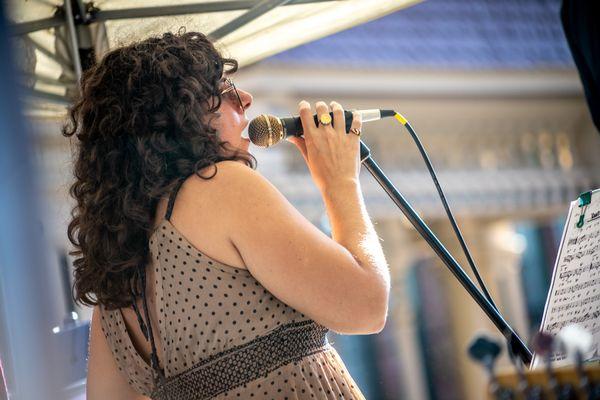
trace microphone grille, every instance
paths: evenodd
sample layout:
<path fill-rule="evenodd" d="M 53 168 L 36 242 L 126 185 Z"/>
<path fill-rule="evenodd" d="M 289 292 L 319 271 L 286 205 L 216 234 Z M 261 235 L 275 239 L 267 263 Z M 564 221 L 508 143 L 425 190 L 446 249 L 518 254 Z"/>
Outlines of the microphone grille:
<path fill-rule="evenodd" d="M 283 126 L 279 118 L 270 115 L 262 114 L 255 118 L 249 123 L 248 134 L 250 141 L 255 145 L 261 147 L 269 147 L 274 145 L 281 141 L 284 137 L 283 132 Z"/>

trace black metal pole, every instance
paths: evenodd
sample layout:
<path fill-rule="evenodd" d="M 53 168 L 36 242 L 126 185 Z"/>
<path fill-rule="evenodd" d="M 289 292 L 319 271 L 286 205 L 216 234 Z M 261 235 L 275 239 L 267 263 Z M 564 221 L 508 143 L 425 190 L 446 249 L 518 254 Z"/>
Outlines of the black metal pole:
<path fill-rule="evenodd" d="M 389 180 L 370 155 L 370 150 L 361 139 L 360 148 L 361 162 L 386 192 L 392 200 L 400 209 L 412 224 L 417 231 L 427 242 L 475 301 L 491 320 L 506 339 L 509 344 L 521 358 L 525 364 L 530 365 L 532 358 L 532 353 L 518 335 L 486 298 L 482 294 L 462 268 L 437 238 L 408 202 Z"/>

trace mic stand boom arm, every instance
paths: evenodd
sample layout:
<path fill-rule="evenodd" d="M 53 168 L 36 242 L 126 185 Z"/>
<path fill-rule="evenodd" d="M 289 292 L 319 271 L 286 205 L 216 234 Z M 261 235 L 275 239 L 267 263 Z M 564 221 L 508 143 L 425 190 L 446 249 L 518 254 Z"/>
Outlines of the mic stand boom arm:
<path fill-rule="evenodd" d="M 518 335 L 475 285 L 470 278 L 416 212 L 408 202 L 389 180 L 370 155 L 370 149 L 360 140 L 360 152 L 361 162 L 386 192 L 392 200 L 396 204 L 418 232 L 426 241 L 489 318 L 506 339 L 513 352 L 519 355 L 525 364 L 530 365 L 532 358 L 532 353 Z"/>

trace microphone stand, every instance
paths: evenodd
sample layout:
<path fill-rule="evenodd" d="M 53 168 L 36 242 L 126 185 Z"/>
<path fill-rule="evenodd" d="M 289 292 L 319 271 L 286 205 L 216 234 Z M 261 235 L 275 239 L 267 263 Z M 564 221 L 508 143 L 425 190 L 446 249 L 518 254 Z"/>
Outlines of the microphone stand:
<path fill-rule="evenodd" d="M 530 365 L 532 358 L 532 353 L 518 335 L 475 285 L 470 278 L 416 212 L 408 202 L 389 180 L 370 155 L 370 150 L 361 139 L 360 144 L 360 152 L 361 162 L 386 192 L 392 200 L 401 210 L 419 233 L 436 253 L 498 329 L 505 338 L 513 351 L 522 359 L 525 364 Z"/>

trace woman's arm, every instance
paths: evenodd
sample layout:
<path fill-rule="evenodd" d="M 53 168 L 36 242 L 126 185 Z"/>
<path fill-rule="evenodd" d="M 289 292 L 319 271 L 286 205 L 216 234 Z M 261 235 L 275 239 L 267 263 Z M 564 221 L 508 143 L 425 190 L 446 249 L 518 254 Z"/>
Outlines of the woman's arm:
<path fill-rule="evenodd" d="M 93 311 L 90 331 L 86 393 L 86 400 L 102 400 L 106 399 L 117 400 L 147 400 L 148 398 L 138 393 L 130 387 L 126 379 L 119 371 L 100 325 L 100 317 L 97 305 Z"/>

